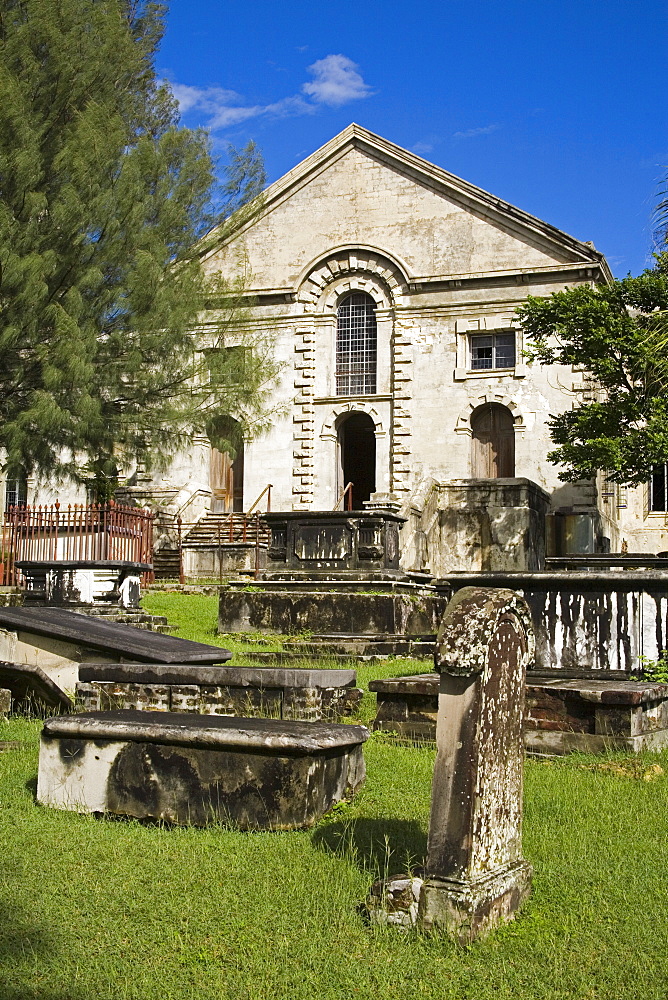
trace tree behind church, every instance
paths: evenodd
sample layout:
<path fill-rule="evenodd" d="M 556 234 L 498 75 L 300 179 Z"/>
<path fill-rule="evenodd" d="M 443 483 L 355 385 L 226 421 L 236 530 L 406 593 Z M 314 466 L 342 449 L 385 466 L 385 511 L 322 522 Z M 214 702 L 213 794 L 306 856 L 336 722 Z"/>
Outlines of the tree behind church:
<path fill-rule="evenodd" d="M 0 441 L 10 476 L 29 471 L 83 479 L 93 471 L 102 477 L 119 462 L 142 461 L 149 465 L 169 453 L 192 430 L 202 430 L 221 409 L 236 411 L 248 425 L 259 418 L 272 369 L 267 344 L 255 343 L 255 363 L 245 363 L 240 378 L 238 353 L 215 350 L 217 375 L 209 386 L 191 337 L 204 301 L 210 295 L 200 262 L 207 245 L 205 235 L 217 220 L 213 206 L 214 176 L 207 135 L 179 127 L 175 99 L 156 79 L 153 62 L 162 31 L 162 6 L 131 0 L 0 0 L 0 412 Z M 235 309 L 240 289 L 215 288 L 218 323 L 209 329 L 207 345 L 216 349 L 238 340 Z M 257 155 L 250 149 L 246 157 L 257 168 Z M 227 354 L 231 371 L 225 378 Z"/>
<path fill-rule="evenodd" d="M 529 354 L 542 363 L 569 365 L 591 377 L 592 398 L 550 418 L 551 435 L 557 447 L 547 457 L 563 466 L 559 477 L 570 482 L 590 478 L 602 470 L 610 481 L 633 486 L 649 481 L 656 466 L 668 462 L 668 252 L 656 253 L 656 265 L 638 277 L 629 277 L 599 287 L 579 286 L 555 293 L 549 298 L 529 297 L 517 313 L 530 343 Z"/>

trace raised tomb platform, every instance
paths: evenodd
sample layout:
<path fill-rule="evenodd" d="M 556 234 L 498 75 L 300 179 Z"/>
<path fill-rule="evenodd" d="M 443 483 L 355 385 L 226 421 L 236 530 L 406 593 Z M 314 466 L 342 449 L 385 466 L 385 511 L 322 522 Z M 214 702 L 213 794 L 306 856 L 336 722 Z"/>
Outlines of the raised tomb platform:
<path fill-rule="evenodd" d="M 558 754 L 578 750 L 593 752 L 616 748 L 635 751 L 668 747 L 668 685 L 629 680 L 630 672 L 642 670 L 640 656 L 655 660 L 668 645 L 668 573 L 664 571 L 614 570 L 597 567 L 588 570 L 520 573 L 451 574 L 436 584 L 436 591 L 445 597 L 475 583 L 497 588 L 510 587 L 524 597 L 531 612 L 536 650 L 527 672 L 527 710 L 524 742 L 532 752 Z M 373 728 L 392 731 L 411 740 L 435 740 L 438 705 L 438 676 L 433 673 L 371 681 L 369 688 L 376 693 L 378 706 Z"/>
<path fill-rule="evenodd" d="M 575 751 L 595 753 L 611 749 L 630 750 L 634 752 L 660 749 L 668 745 L 668 685 L 630 681 L 625 678 L 587 678 L 572 679 L 535 675 L 529 671 L 526 683 L 526 711 L 524 735 L 526 749 L 537 754 L 563 754 Z M 377 695 L 377 713 L 371 728 L 394 732 L 406 740 L 435 742 L 438 707 L 439 678 L 436 672 L 418 675 L 370 681 L 369 689 Z"/>
<path fill-rule="evenodd" d="M 366 727 L 265 719 L 242 719 L 159 712 L 97 712 L 46 719 L 41 738 L 37 798 L 42 805 L 85 813 L 108 814 L 177 824 L 203 826 L 222 821 L 244 830 L 284 830 L 311 826 L 336 803 L 357 791 L 366 776 L 361 746 L 369 736 Z"/>
<path fill-rule="evenodd" d="M 448 600 L 435 593 L 428 574 L 403 572 L 399 566 L 399 531 L 405 519 L 392 510 L 372 509 L 366 511 L 274 512 L 264 516 L 271 529 L 267 566 L 254 586 L 233 583 L 220 594 L 219 628 L 222 633 L 253 632 L 309 636 L 308 641 L 299 647 L 304 654 L 314 656 L 343 655 L 357 656 L 430 655 L 438 624 Z"/>
<path fill-rule="evenodd" d="M 212 716 L 265 717 L 279 719 L 312 721 L 333 720 L 353 716 L 362 696 L 362 690 L 356 687 L 356 671 L 351 669 L 300 669 L 276 667 L 169 665 L 155 665 L 124 663 L 114 664 L 82 664 L 76 689 L 77 704 L 86 711 L 125 710 L 141 710 L 194 713 Z"/>

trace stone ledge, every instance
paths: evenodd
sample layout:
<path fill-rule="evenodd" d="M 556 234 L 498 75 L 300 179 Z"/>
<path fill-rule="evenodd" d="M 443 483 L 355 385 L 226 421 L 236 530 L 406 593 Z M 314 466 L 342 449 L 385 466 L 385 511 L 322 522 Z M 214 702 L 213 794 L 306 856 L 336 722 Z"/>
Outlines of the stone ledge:
<path fill-rule="evenodd" d="M 352 669 L 309 669 L 255 666 L 216 667 L 185 665 L 154 665 L 142 663 L 84 663 L 79 668 L 79 680 L 87 682 L 104 681 L 127 682 L 141 684 L 176 684 L 218 686 L 297 687 L 333 687 L 354 686 L 356 682 L 356 671 Z"/>
<path fill-rule="evenodd" d="M 135 742 L 159 742 L 166 745 L 204 747 L 227 747 L 276 750 L 285 755 L 323 753 L 334 749 L 359 745 L 368 739 L 369 731 L 363 726 L 345 725 L 253 718 L 240 718 L 225 716 L 203 716 L 187 713 L 136 712 L 128 711 L 86 713 L 50 718 L 45 721 L 42 733 L 43 737 L 96 740 L 131 740 Z"/>

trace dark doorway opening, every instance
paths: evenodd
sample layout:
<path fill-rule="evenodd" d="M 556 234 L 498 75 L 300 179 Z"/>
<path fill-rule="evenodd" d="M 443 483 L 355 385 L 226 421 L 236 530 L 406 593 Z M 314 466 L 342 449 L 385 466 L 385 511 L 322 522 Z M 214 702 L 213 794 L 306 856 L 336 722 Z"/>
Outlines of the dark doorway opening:
<path fill-rule="evenodd" d="M 472 478 L 513 478 L 515 474 L 515 439 L 513 415 L 508 408 L 500 404 L 488 403 L 475 409 L 471 417 L 472 439 Z"/>
<path fill-rule="evenodd" d="M 376 489 L 376 445 L 374 420 L 367 414 L 359 412 L 346 417 L 340 425 L 338 433 L 340 460 L 340 472 L 341 478 L 339 494 L 348 483 L 353 483 L 352 494 L 352 509 L 363 510 L 363 503 L 369 499 Z"/>

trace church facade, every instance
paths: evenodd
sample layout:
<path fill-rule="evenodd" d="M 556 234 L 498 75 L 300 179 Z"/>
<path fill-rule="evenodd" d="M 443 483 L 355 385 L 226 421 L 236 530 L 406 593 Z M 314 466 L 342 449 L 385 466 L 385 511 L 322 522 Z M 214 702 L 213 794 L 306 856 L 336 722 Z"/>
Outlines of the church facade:
<path fill-rule="evenodd" d="M 249 328 L 271 339 L 281 368 L 270 429 L 240 448 L 233 462 L 199 437 L 187 454 L 174 456 L 170 471 L 152 487 L 167 509 L 193 523 L 210 511 L 246 510 L 270 483 L 272 510 L 330 510 L 352 498 L 353 508 L 390 505 L 407 516 L 423 513 L 435 491 L 474 480 L 529 480 L 545 493 L 549 515 L 568 524 L 573 546 L 589 551 L 657 551 L 667 548 L 666 503 L 653 488 L 623 491 L 599 481 L 565 485 L 546 456 L 551 447 L 547 417 L 575 405 L 593 391 L 585 371 L 526 363 L 524 337 L 514 312 L 527 295 L 545 296 L 575 284 L 606 282 L 612 276 L 601 252 L 353 123 L 266 190 L 262 211 L 209 254 L 206 269 L 232 279 L 244 273 L 250 304 Z M 207 315 L 197 335 L 207 345 Z"/>

